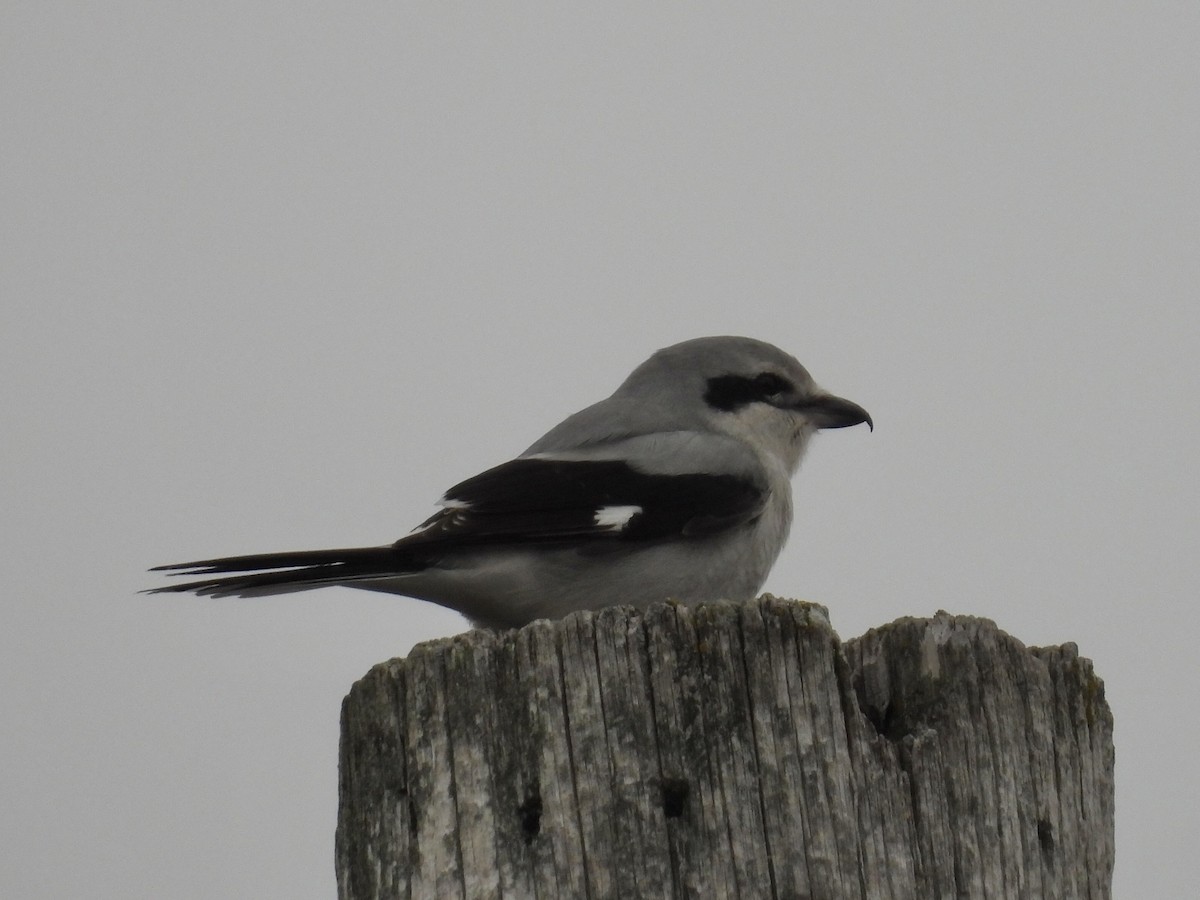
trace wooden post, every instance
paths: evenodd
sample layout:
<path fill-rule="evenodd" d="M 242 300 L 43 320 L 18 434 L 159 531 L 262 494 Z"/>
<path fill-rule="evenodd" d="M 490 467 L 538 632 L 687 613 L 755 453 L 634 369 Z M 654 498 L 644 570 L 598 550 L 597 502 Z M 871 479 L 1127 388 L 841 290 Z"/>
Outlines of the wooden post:
<path fill-rule="evenodd" d="M 408 658 L 378 665 L 353 687 L 343 706 L 336 861 L 341 900 L 376 898 L 915 898 L 1109 898 L 1114 855 L 1112 719 L 1100 680 L 1073 646 L 1029 649 L 985 620 L 947 615 L 897 621 L 844 644 L 833 634 L 823 607 L 766 597 L 751 604 L 608 609 L 504 633 L 477 631 L 415 647 Z"/>

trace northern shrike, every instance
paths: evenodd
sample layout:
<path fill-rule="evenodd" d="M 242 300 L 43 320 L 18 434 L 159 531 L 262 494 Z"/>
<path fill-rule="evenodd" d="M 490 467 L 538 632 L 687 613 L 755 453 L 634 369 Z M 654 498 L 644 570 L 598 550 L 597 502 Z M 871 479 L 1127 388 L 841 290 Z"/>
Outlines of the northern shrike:
<path fill-rule="evenodd" d="M 441 510 L 396 543 L 380 547 L 292 552 L 221 558 L 157 567 L 201 579 L 151 590 L 218 596 L 259 596 L 337 585 L 417 597 L 457 610 L 481 627 L 506 628 L 617 603 L 640 607 L 671 598 L 690 604 L 716 599 L 745 600 L 755 597 L 782 548 L 792 520 L 791 479 L 815 430 L 874 423 L 861 406 L 821 390 L 798 360 L 769 344 L 744 337 L 706 337 L 666 347 L 637 367 L 611 396 L 568 417 L 518 457 L 450 488 L 440 502 Z"/>

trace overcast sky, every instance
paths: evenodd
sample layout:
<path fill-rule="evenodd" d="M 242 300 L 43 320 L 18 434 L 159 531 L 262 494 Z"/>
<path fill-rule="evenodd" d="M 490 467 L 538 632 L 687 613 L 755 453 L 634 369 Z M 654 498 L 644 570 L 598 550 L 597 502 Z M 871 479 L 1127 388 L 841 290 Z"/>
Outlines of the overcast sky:
<path fill-rule="evenodd" d="M 730 333 L 766 338 L 798 356 L 824 386 L 869 408 L 877 427 L 821 434 L 796 480 L 797 524 L 767 589 L 826 604 L 841 636 L 938 608 L 988 617 L 1029 645 L 1075 641 L 1104 679 L 1117 722 L 1117 897 L 1184 897 L 1195 890 L 1200 611 L 1200 362 L 1200 7 L 1196 3 L 812 4 L 557 4 L 6 2 L 0 15 L 0 380 L 0 493 L 6 585 L 0 615 L 0 895 L 17 898 L 331 898 L 339 700 L 370 665 L 466 627 L 457 615 L 414 601 L 336 589 L 255 601 L 138 596 L 151 565 L 222 554 L 387 543 L 426 517 L 444 488 L 521 450 L 570 411 L 606 395 L 653 349 L 693 336 Z"/>

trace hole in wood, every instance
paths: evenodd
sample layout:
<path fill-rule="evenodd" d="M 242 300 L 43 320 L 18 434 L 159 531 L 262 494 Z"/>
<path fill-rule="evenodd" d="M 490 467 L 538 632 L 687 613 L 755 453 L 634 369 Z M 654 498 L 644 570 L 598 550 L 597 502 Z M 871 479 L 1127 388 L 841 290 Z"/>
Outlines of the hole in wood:
<path fill-rule="evenodd" d="M 666 818 L 677 818 L 683 815 L 690 792 L 690 788 L 686 780 L 680 779 L 664 779 L 662 783 L 662 807 Z"/>
<path fill-rule="evenodd" d="M 527 844 L 531 843 L 540 832 L 540 827 L 543 805 L 539 792 L 535 790 L 524 801 L 517 810 L 523 832 Z"/>
<path fill-rule="evenodd" d="M 1041 849 L 1044 855 L 1048 857 L 1052 857 L 1055 849 L 1055 843 L 1053 833 L 1053 827 L 1050 822 L 1044 819 L 1039 819 L 1037 825 L 1038 838 Z"/>
<path fill-rule="evenodd" d="M 882 709 L 867 705 L 862 705 L 863 710 L 869 720 L 875 728 L 878 734 L 892 741 L 897 741 L 907 733 L 906 724 L 901 720 L 896 703 L 889 703 Z"/>

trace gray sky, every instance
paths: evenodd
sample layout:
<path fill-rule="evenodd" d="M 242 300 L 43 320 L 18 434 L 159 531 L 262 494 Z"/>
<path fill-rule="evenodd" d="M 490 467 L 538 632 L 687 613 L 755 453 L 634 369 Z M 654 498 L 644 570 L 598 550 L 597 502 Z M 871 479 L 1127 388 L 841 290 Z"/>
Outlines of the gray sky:
<path fill-rule="evenodd" d="M 441 4 L 9 3 L 0 16 L 1 487 L 6 588 L 0 616 L 0 894 L 9 898 L 332 897 L 339 700 L 371 665 L 465 626 L 457 616 L 417 602 L 338 589 L 248 602 L 136 596 L 150 565 L 218 554 L 387 543 L 424 518 L 444 488 L 519 451 L 568 412 L 605 395 L 653 349 L 693 336 L 733 332 L 768 339 L 796 354 L 825 386 L 868 407 L 878 427 L 821 435 L 796 481 L 798 522 L 767 589 L 827 604 L 843 638 L 900 616 L 949 611 L 987 616 L 1030 645 L 1075 641 L 1104 678 L 1117 721 L 1118 896 L 1185 896 L 1193 890 L 1200 803 L 1193 757 L 1198 734 L 1200 347 L 1200 7 L 1193 2 L 1124 4 L 678 5 Z"/>

